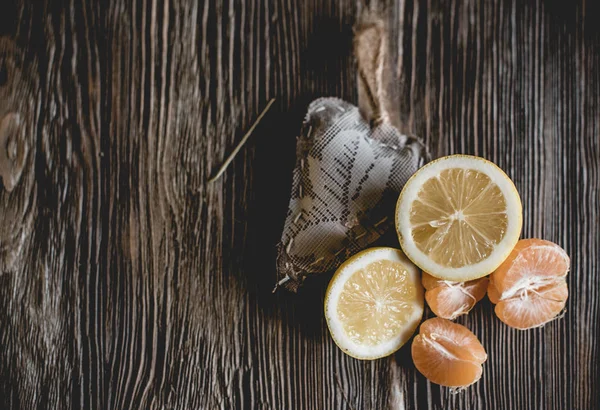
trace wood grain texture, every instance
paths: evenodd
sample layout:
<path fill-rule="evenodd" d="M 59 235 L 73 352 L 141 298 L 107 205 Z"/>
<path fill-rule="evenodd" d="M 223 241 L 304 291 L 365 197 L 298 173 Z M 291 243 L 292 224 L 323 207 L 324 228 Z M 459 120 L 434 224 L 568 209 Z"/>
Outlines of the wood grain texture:
<path fill-rule="evenodd" d="M 394 99 L 406 131 L 422 137 L 436 156 L 451 153 L 477 154 L 493 160 L 514 178 L 524 203 L 524 237 L 538 236 L 561 244 L 571 256 L 570 296 L 564 318 L 539 329 L 522 332 L 508 328 L 495 318 L 487 299 L 459 321 L 478 335 L 489 355 L 481 382 L 459 395 L 427 382 L 413 367 L 408 346 L 386 359 L 366 363 L 345 356 L 330 340 L 321 309 L 327 276 L 308 281 L 299 294 L 270 293 L 275 279 L 275 251 L 286 211 L 297 133 L 308 101 L 326 94 L 357 102 L 356 77 L 351 54 L 352 27 L 364 4 L 348 0 L 62 1 L 5 0 L 0 19 L 0 398 L 0 408 L 132 408 L 465 409 L 592 409 L 600 403 L 599 312 L 600 280 L 600 38 L 595 1 L 493 0 L 388 0 L 386 14 L 391 32 L 391 53 L 397 78 Z M 206 183 L 263 107 L 274 96 L 276 104 L 222 178 L 211 185 Z"/>

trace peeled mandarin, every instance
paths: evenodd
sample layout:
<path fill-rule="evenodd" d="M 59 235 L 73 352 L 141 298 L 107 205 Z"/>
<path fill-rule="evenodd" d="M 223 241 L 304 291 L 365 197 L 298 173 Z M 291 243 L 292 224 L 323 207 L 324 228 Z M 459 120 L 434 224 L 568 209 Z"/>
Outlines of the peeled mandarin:
<path fill-rule="evenodd" d="M 539 239 L 525 239 L 519 241 L 509 256 L 497 270 L 490 275 L 490 282 L 488 286 L 488 295 L 491 302 L 496 304 L 495 312 L 499 319 L 510 326 L 519 329 L 527 329 L 540 326 L 554 319 L 564 309 L 568 295 L 568 287 L 565 279 L 569 270 L 570 260 L 566 252 L 559 246 L 551 242 Z"/>
<path fill-rule="evenodd" d="M 431 382 L 444 386 L 458 388 L 466 387 L 478 381 L 482 374 L 482 365 L 488 358 L 485 350 L 478 339 L 470 330 L 463 326 L 441 318 L 432 318 L 422 323 L 420 327 L 420 333 L 414 338 L 412 346 L 412 358 L 417 369 Z"/>
<path fill-rule="evenodd" d="M 480 300 L 485 296 L 488 284 L 488 278 L 486 277 L 466 282 L 455 282 L 438 279 L 423 271 L 422 280 L 422 284 L 426 290 L 425 294 L 425 298 L 430 308 L 436 316 L 447 319 L 453 320 L 460 315 L 467 314 L 475 305 Z"/>

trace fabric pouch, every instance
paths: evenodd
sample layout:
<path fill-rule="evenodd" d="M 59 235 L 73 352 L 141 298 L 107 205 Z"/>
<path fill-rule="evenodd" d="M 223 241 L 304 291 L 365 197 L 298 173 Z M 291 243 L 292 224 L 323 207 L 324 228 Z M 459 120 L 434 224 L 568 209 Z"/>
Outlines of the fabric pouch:
<path fill-rule="evenodd" d="M 394 225 L 395 204 L 402 188 L 410 176 L 426 161 L 426 150 L 418 139 L 402 134 L 391 122 L 385 90 L 387 45 L 385 28 L 381 20 L 366 17 L 356 31 L 355 46 L 359 72 L 359 100 L 360 108 L 337 98 L 320 98 L 310 104 L 297 142 L 295 166 L 290 201 L 277 258 L 278 283 L 295 292 L 307 276 L 332 271 L 351 255 L 370 246 Z"/>

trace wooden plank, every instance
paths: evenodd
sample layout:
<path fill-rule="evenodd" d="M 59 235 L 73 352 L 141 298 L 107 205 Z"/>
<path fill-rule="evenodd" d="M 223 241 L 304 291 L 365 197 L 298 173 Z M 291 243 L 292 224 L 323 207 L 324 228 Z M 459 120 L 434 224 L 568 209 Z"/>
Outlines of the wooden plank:
<path fill-rule="evenodd" d="M 539 329 L 524 332 L 509 329 L 494 317 L 492 306 L 486 299 L 469 316 L 457 320 L 478 334 L 489 355 L 481 382 L 459 395 L 429 383 L 413 367 L 408 346 L 386 359 L 366 363 L 345 356 L 330 339 L 321 311 L 327 276 L 310 280 L 298 295 L 271 292 L 275 278 L 275 246 L 280 236 L 288 198 L 296 137 L 307 103 L 317 96 L 332 95 L 356 102 L 356 82 L 351 53 L 351 28 L 362 8 L 361 2 L 272 0 L 224 1 L 67 1 L 30 2 L 9 0 L 0 19 L 0 151 L 0 177 L 0 403 L 0 408 L 491 408 L 589 409 L 599 403 L 599 355 L 600 141 L 600 34 L 594 20 L 598 10 L 592 2 L 557 2 L 401 0 L 387 2 L 397 86 L 394 95 L 406 131 L 421 136 L 436 156 L 460 152 L 486 156 L 512 175 L 524 201 L 524 237 L 540 236 L 563 245 L 571 256 L 570 297 L 564 318 Z M 271 97 L 278 100 L 223 177 L 213 184 L 206 183 Z"/>
<path fill-rule="evenodd" d="M 21 118 L 13 129 L 4 129 L 2 149 L 10 150 L 11 144 L 23 152 L 22 164 L 10 159 L 10 152 L 3 159 L 3 185 L 0 193 L 2 234 L 0 241 L 2 252 L 0 287 L 1 302 L 0 337 L 2 341 L 0 400 L 3 408 L 102 406 L 103 373 L 101 351 L 104 342 L 102 321 L 104 292 L 99 283 L 107 267 L 101 253 L 102 228 L 101 137 L 103 124 L 100 103 L 100 61 L 96 28 L 97 9 L 88 4 L 66 8 L 40 4 L 3 6 L 2 29 L 13 29 L 13 33 L 3 33 L 0 60 L 4 78 L 1 85 L 0 114 L 4 122 L 10 112 Z M 15 172 L 15 167 L 23 167 L 21 176 L 7 186 L 7 174 Z"/>

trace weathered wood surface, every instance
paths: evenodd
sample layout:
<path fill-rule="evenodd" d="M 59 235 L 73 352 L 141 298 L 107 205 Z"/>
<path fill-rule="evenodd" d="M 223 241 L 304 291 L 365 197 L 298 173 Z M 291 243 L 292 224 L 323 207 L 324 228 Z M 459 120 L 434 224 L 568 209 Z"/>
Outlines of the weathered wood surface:
<path fill-rule="evenodd" d="M 600 40 L 598 8 L 593 1 L 429 0 L 389 1 L 392 51 L 397 77 L 396 100 L 407 131 L 422 136 L 435 154 L 472 153 L 492 159 L 513 177 L 524 201 L 524 237 L 539 236 L 562 244 L 573 258 L 568 281 L 571 293 L 564 319 L 527 332 L 511 330 L 495 319 L 487 299 L 460 321 L 478 334 L 489 355 L 481 382 L 459 395 L 427 382 L 414 370 L 407 347 L 391 358 L 365 363 L 343 355 L 330 339 L 321 312 L 326 277 L 310 281 L 298 295 L 271 292 L 275 277 L 274 256 L 287 205 L 296 136 L 306 104 L 317 96 L 334 95 L 356 102 L 356 81 L 351 54 L 351 28 L 363 4 L 359 1 L 232 0 L 228 1 L 43 1 L 3 0 L 0 15 L 0 344 L 0 408 L 173 408 L 376 409 L 391 408 L 588 409 L 600 406 L 599 350 Z M 221 180 L 211 185 L 206 183 L 270 97 L 278 101 Z"/>

